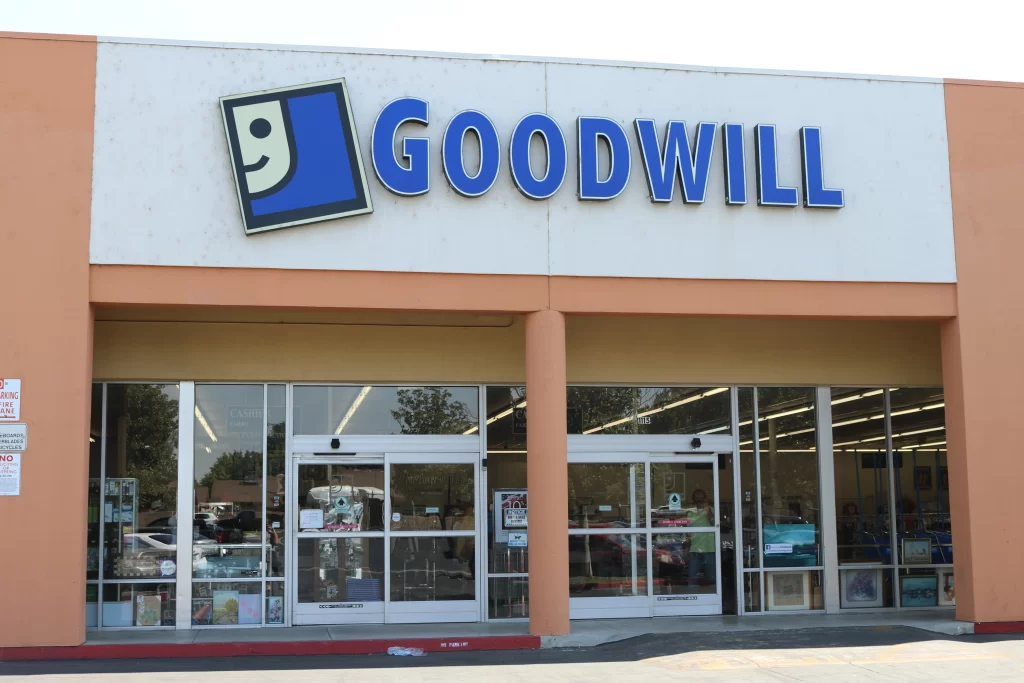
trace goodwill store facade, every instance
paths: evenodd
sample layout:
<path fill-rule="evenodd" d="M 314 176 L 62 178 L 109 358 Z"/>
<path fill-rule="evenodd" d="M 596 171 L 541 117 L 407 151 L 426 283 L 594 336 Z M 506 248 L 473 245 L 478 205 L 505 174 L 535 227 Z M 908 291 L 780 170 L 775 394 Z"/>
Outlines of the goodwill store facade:
<path fill-rule="evenodd" d="M 1013 452 L 1024 319 L 1017 281 L 1016 195 L 1024 177 L 1024 135 L 1012 123 L 1024 100 L 1018 85 L 538 60 L 148 42 L 6 33 L 1 39 L 0 145 L 6 161 L 0 180 L 5 266 L 0 376 L 21 381 L 19 423 L 29 431 L 16 494 L 0 496 L 13 554 L 0 565 L 4 613 L 0 646 L 79 644 L 89 629 L 285 628 L 292 625 L 527 620 L 533 634 L 566 634 L 571 619 L 931 610 L 1002 629 L 1024 621 L 1024 588 L 1016 581 L 1024 540 L 1010 513 L 1024 467 Z"/>

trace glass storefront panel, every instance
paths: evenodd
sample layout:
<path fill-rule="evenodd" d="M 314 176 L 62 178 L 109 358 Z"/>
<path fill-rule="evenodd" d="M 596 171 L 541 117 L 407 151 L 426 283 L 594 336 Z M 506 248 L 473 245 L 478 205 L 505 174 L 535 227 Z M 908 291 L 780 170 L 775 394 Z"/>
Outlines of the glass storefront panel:
<path fill-rule="evenodd" d="M 87 580 L 97 580 L 99 575 L 100 520 L 102 504 L 101 469 L 102 453 L 102 384 L 94 383 L 91 388 L 91 412 L 89 442 L 89 475 L 87 501 L 87 542 L 86 575 Z"/>
<path fill-rule="evenodd" d="M 889 474 L 887 455 L 884 390 L 880 389 L 833 388 L 831 392 L 833 453 L 837 527 L 838 559 L 840 564 L 891 563 L 889 500 Z"/>
<path fill-rule="evenodd" d="M 489 596 L 488 616 L 491 619 L 529 618 L 529 586 L 527 577 L 493 577 L 488 580 Z"/>
<path fill-rule="evenodd" d="M 622 527 L 646 527 L 646 503 L 643 463 L 580 463 L 568 465 L 568 502 L 569 528 Z"/>
<path fill-rule="evenodd" d="M 103 601 L 101 622 L 103 627 L 143 627 L 174 626 L 176 622 L 175 607 L 175 585 L 173 581 L 165 583 L 108 583 L 103 585 L 102 590 Z"/>
<path fill-rule="evenodd" d="M 650 466 L 651 480 L 651 527 L 712 527 L 716 524 L 715 476 L 714 463 L 652 462 Z"/>
<path fill-rule="evenodd" d="M 731 454 L 718 454 L 719 487 L 717 517 L 720 528 L 720 563 L 723 614 L 738 614 L 736 588 L 736 545 L 738 530 L 735 524 L 735 492 L 733 482 L 733 465 L 734 459 Z"/>
<path fill-rule="evenodd" d="M 753 417 L 754 413 L 754 388 L 741 386 L 738 390 L 738 411 L 739 449 L 742 527 L 741 538 L 743 567 L 748 568 L 760 568 L 761 547 L 758 538 L 758 509 L 759 489 L 757 483 L 757 471 L 755 458 Z"/>
<path fill-rule="evenodd" d="M 717 575 L 715 533 L 711 532 L 688 533 L 680 531 L 675 533 L 652 533 L 652 576 L 654 595 L 714 594 L 717 590 Z"/>
<path fill-rule="evenodd" d="M 646 534 L 573 534 L 569 536 L 569 566 L 570 596 L 578 598 L 589 597 L 618 597 L 647 595 L 647 563 Z"/>
<path fill-rule="evenodd" d="M 104 579 L 173 578 L 176 574 L 176 503 L 178 476 L 178 385 L 110 384 L 107 390 L 106 452 L 105 456 L 106 478 L 102 485 L 104 532 L 103 557 Z"/>
<path fill-rule="evenodd" d="M 478 427 L 478 387 L 406 386 L 300 386 L 293 387 L 294 412 L 294 433 L 298 435 L 397 435 L 404 434 L 427 435 L 463 434 Z"/>
<path fill-rule="evenodd" d="M 221 626 L 254 625 L 262 623 L 263 584 L 259 580 L 249 582 L 193 582 L 192 589 L 191 623 L 195 626 Z"/>
<path fill-rule="evenodd" d="M 90 628 L 97 627 L 99 620 L 99 611 L 98 607 L 99 591 L 99 585 L 94 583 L 85 585 L 86 619 L 86 627 Z"/>
<path fill-rule="evenodd" d="M 509 544 L 509 534 L 526 531 L 526 512 L 527 508 L 526 397 L 525 388 L 521 386 L 489 386 L 486 390 L 486 430 L 487 452 L 486 472 L 487 546 L 487 573 L 506 575 L 489 578 L 489 618 L 524 618 L 529 616 L 528 546 Z M 517 510 L 505 514 L 504 508 Z"/>
<path fill-rule="evenodd" d="M 395 602 L 413 602 L 475 599 L 475 540 L 474 536 L 430 537 L 415 536 L 390 539 L 391 552 L 390 601 Z"/>
<path fill-rule="evenodd" d="M 822 585 L 822 572 L 810 570 L 782 570 L 764 572 L 765 590 L 765 604 L 767 611 L 803 611 L 824 609 L 824 599 Z"/>
<path fill-rule="evenodd" d="M 284 577 L 287 554 L 287 526 L 286 521 L 287 499 L 287 463 L 285 446 L 286 440 L 286 385 L 267 385 L 266 462 L 266 490 L 265 494 L 267 562 L 266 575 L 270 577 Z"/>
<path fill-rule="evenodd" d="M 395 531 L 475 531 L 474 468 L 472 464 L 432 464 L 391 464 L 390 469 L 390 530 Z"/>
<path fill-rule="evenodd" d="M 905 542 L 910 539 L 912 549 L 926 541 L 931 545 L 930 564 L 953 564 L 953 543 L 950 519 L 949 478 L 947 459 L 943 391 L 939 389 L 917 388 L 900 388 L 890 390 L 893 451 L 897 465 L 895 471 L 896 525 L 898 560 L 904 564 L 921 563 L 918 559 L 905 557 Z"/>
<path fill-rule="evenodd" d="M 194 464 L 194 525 L 197 532 L 219 544 L 260 546 L 264 530 L 263 510 L 264 385 L 195 385 Z"/>
<path fill-rule="evenodd" d="M 341 465 L 331 464 L 321 465 L 303 464 L 298 466 L 298 503 L 296 512 L 301 523 L 303 510 L 320 510 L 323 518 L 315 520 L 323 526 L 299 530 L 344 532 L 361 531 L 384 531 L 384 467 L 380 465 Z"/>
<path fill-rule="evenodd" d="M 330 602 L 371 602 L 384 601 L 384 548 L 385 542 L 383 538 L 299 538 L 298 543 L 298 559 L 297 594 L 299 603 Z"/>
<path fill-rule="evenodd" d="M 597 434 L 731 434 L 731 414 L 728 387 L 599 387 L 571 386 L 567 388 L 568 433 Z"/>
<path fill-rule="evenodd" d="M 821 566 L 820 544 L 819 481 L 816 441 L 815 389 L 811 387 L 763 387 L 757 389 L 761 485 L 763 561 L 763 567 Z"/>

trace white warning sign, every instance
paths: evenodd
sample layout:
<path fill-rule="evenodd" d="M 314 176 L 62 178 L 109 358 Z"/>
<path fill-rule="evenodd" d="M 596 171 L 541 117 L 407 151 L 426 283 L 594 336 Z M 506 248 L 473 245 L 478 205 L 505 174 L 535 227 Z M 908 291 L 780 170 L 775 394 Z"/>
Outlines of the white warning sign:
<path fill-rule="evenodd" d="M 670 511 L 677 511 L 681 510 L 682 506 L 682 496 L 678 493 L 673 492 L 669 494 L 668 499 L 668 507 Z"/>
<path fill-rule="evenodd" d="M 27 425 L 22 423 L 20 424 L 0 424 L 0 452 L 24 452 L 27 448 Z"/>
<path fill-rule="evenodd" d="M 0 453 L 0 496 L 20 496 L 21 463 L 21 453 Z"/>

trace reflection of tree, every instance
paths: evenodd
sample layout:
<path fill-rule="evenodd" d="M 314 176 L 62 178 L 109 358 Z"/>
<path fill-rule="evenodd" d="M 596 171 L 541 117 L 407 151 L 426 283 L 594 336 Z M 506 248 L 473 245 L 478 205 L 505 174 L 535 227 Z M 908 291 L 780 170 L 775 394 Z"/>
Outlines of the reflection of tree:
<path fill-rule="evenodd" d="M 137 502 L 139 510 L 173 509 L 176 502 L 177 476 L 178 400 L 168 397 L 159 385 L 132 384 L 124 386 L 124 404 L 121 418 L 125 424 L 125 477 L 138 479 Z"/>
<path fill-rule="evenodd" d="M 225 481 L 242 480 L 255 477 L 261 481 L 257 482 L 262 485 L 262 454 L 254 451 L 233 451 L 224 454 L 217 458 L 210 470 L 205 474 L 199 482 L 199 486 L 206 487 L 208 497 L 212 497 L 212 489 L 216 481 Z"/>
<path fill-rule="evenodd" d="M 582 412 L 584 431 L 603 425 L 621 418 L 636 415 L 636 389 L 626 387 L 568 387 L 567 392 L 567 404 L 573 408 L 579 408 Z M 636 433 L 636 419 L 631 419 L 601 431 L 602 434 Z"/>
<path fill-rule="evenodd" d="M 391 411 L 391 415 L 400 424 L 402 434 L 458 434 L 473 426 L 474 422 L 470 412 L 465 404 L 454 399 L 452 392 L 443 387 L 421 387 L 412 389 L 398 389 L 397 394 L 398 409 Z"/>

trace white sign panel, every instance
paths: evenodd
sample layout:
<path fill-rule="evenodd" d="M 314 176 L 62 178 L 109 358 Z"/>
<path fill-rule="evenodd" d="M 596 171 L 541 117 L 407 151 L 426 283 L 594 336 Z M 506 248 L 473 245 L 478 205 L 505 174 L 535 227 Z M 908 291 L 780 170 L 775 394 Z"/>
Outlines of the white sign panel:
<path fill-rule="evenodd" d="M 16 496 L 20 495 L 21 462 L 21 454 L 15 453 L 0 453 L 0 496 Z"/>
<path fill-rule="evenodd" d="M 27 424 L 0 424 L 0 452 L 24 452 L 27 448 Z"/>
<path fill-rule="evenodd" d="M 793 554 L 793 545 L 789 543 L 776 543 L 772 544 L 765 544 L 765 555 Z"/>
<path fill-rule="evenodd" d="M 16 422 L 20 420 L 21 398 L 21 379 L 8 379 L 0 378 L 0 422 Z"/>
<path fill-rule="evenodd" d="M 299 529 L 320 529 L 324 527 L 324 514 L 322 509 L 306 509 L 300 510 L 299 519 Z"/>
<path fill-rule="evenodd" d="M 508 547 L 520 547 L 525 548 L 528 544 L 528 536 L 527 532 L 510 532 L 508 539 Z"/>
<path fill-rule="evenodd" d="M 668 507 L 670 511 L 677 511 L 681 510 L 682 506 L 682 496 L 678 493 L 670 493 L 668 500 Z"/>
<path fill-rule="evenodd" d="M 956 282 L 943 83 L 939 81 L 606 65 L 349 53 L 339 51 L 234 49 L 100 42 L 97 55 L 96 114 L 90 262 L 106 264 L 664 278 L 906 282 Z M 219 103 L 220 97 L 335 80 L 344 76 L 374 212 L 246 236 Z M 547 140 L 558 132 L 560 170 L 547 191 L 515 187 L 546 168 L 541 146 L 516 156 L 523 171 L 513 176 L 510 146 L 519 122 L 532 111 L 544 114 L 532 124 L 548 126 Z M 477 166 L 478 136 L 469 136 L 462 169 L 441 154 L 451 122 L 489 131 L 488 182 L 478 187 L 466 173 Z M 614 193 L 602 188 L 610 160 L 607 144 L 579 145 L 581 133 L 591 140 L 616 139 Z M 252 178 L 290 167 L 287 159 L 245 173 Z M 388 114 L 384 109 L 401 97 L 423 106 Z M 681 160 L 686 183 L 662 166 L 665 158 Z M 672 154 L 665 145 L 668 122 L 686 122 L 676 128 Z M 381 177 L 416 177 L 413 185 L 384 184 Z M 843 190 L 832 204 L 809 191 Z M 296 188 L 304 174 L 299 170 L 280 181 Z M 395 160 L 391 140 L 415 158 Z M 270 144 L 275 135 L 250 137 L 252 143 Z M 293 115 L 292 129 L 306 130 Z"/>

